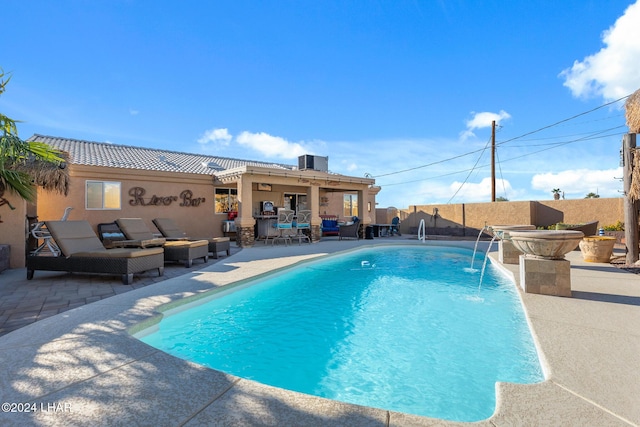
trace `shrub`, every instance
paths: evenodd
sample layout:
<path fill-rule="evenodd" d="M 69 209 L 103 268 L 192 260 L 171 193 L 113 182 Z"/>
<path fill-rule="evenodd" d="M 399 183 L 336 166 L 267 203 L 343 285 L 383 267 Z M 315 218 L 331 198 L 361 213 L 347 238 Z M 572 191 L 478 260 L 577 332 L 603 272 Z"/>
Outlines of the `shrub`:
<path fill-rule="evenodd" d="M 609 225 L 603 226 L 603 229 L 606 231 L 624 231 L 624 223 L 620 221 L 617 222 L 617 223 L 613 225 Z"/>

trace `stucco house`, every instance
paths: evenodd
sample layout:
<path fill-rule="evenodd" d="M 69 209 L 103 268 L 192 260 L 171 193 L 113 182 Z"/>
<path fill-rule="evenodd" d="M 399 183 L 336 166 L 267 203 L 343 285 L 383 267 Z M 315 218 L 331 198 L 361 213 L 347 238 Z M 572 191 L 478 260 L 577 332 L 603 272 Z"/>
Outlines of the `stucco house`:
<path fill-rule="evenodd" d="M 328 157 L 307 155 L 299 157 L 297 165 L 246 160 L 48 136 L 35 134 L 28 141 L 40 141 L 69 154 L 70 192 L 66 197 L 39 189 L 36 203 L 30 205 L 12 195 L 4 194 L 16 209 L 0 212 L 0 244 L 11 244 L 10 268 L 24 267 L 25 254 L 29 249 L 25 241 L 27 217 L 34 221 L 59 220 L 68 206 L 73 208 L 68 218 L 86 220 L 97 230 L 97 224 L 113 221 L 118 218 L 142 218 L 153 231 L 152 219 L 160 217 L 171 218 L 190 236 L 216 236 L 229 235 L 242 247 L 251 246 L 261 237 L 257 230 L 265 207 L 281 207 L 296 210 L 309 209 L 313 212 L 311 223 L 311 241 L 320 240 L 321 215 L 334 215 L 340 218 L 360 217 L 364 226 L 375 221 L 375 198 L 380 189 L 372 178 L 347 176 L 329 172 Z"/>

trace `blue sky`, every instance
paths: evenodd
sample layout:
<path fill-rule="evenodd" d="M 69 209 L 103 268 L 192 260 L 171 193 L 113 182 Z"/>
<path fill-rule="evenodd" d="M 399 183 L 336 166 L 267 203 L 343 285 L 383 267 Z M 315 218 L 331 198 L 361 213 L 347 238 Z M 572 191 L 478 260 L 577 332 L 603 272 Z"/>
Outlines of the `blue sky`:
<path fill-rule="evenodd" d="M 189 1 L 185 2 L 96 0 L 20 1 L 4 1 L 0 66 L 13 77 L 0 101 L 0 112 L 22 121 L 18 128 L 21 138 L 39 134 L 239 158 L 296 164 L 299 154 L 328 155 L 330 171 L 355 176 L 373 175 L 382 189 L 378 197 L 379 207 L 490 201 L 490 121 L 497 120 L 496 195 L 513 201 L 551 199 L 553 188 L 560 188 L 567 198 L 582 198 L 591 191 L 603 197 L 621 197 L 622 184 L 619 152 L 622 136 L 627 130 L 622 101 L 603 106 L 640 89 L 640 2 L 624 1 L 401 1 Z"/>

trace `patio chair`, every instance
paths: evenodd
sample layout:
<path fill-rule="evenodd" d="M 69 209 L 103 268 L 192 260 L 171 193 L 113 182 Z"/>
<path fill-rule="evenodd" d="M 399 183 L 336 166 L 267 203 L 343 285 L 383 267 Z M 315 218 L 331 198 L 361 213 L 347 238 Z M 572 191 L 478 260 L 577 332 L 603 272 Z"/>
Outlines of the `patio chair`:
<path fill-rule="evenodd" d="M 275 225 L 277 232 L 277 234 L 273 236 L 268 236 L 264 243 L 271 239 L 273 245 L 276 241 L 281 240 L 286 244 L 291 242 L 291 236 L 293 228 L 293 221 L 294 211 L 287 209 L 278 209 L 277 216 L 277 221 Z"/>
<path fill-rule="evenodd" d="M 402 236 L 399 230 L 399 226 L 400 220 L 397 216 L 392 219 L 391 225 L 389 229 L 389 235 L 392 236 L 397 233 L 398 236 Z"/>
<path fill-rule="evenodd" d="M 297 233 L 291 236 L 292 239 L 298 239 L 299 246 L 303 240 L 305 240 L 311 243 L 311 239 L 305 232 L 305 230 L 310 230 L 311 226 L 311 220 L 312 210 L 300 210 L 294 223 Z"/>
<path fill-rule="evenodd" d="M 160 277 L 164 274 L 164 251 L 162 247 L 143 249 L 122 248 L 106 249 L 101 242 L 87 221 L 45 221 L 48 230 L 60 249 L 61 256 L 45 256 L 31 255 L 26 258 L 28 280 L 32 279 L 36 270 L 63 271 L 74 273 L 97 273 L 121 275 L 123 283 L 127 285 L 131 284 L 134 274 L 151 270 L 157 269 Z"/>
<path fill-rule="evenodd" d="M 194 259 L 202 258 L 206 264 L 208 261 L 208 242 L 204 240 L 190 241 L 184 240 L 168 241 L 164 238 L 159 238 L 166 241 L 163 244 L 165 261 L 173 261 L 177 262 L 184 261 L 186 268 L 191 267 Z M 118 218 L 116 223 L 127 239 L 132 240 L 147 241 L 156 238 L 141 218 Z"/>
<path fill-rule="evenodd" d="M 347 225 L 339 225 L 339 240 L 342 240 L 344 238 L 351 238 L 360 239 L 360 226 L 361 224 L 359 218 L 353 216 L 352 223 Z"/>
<path fill-rule="evenodd" d="M 224 251 L 230 256 L 230 237 L 224 237 L 192 238 L 187 236 L 185 232 L 178 227 L 172 219 L 168 218 L 155 218 L 152 222 L 167 240 L 207 240 L 208 244 L 208 249 L 214 258 L 218 259 L 218 253 Z"/>

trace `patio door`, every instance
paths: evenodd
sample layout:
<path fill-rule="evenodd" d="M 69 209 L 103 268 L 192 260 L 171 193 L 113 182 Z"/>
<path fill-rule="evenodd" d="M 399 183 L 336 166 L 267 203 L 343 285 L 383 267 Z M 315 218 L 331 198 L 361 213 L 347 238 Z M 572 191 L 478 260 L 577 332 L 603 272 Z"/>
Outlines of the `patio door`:
<path fill-rule="evenodd" d="M 299 210 L 306 210 L 308 205 L 307 202 L 307 195 L 300 193 L 284 193 L 284 205 L 285 209 L 290 209 L 296 212 L 296 215 Z"/>

